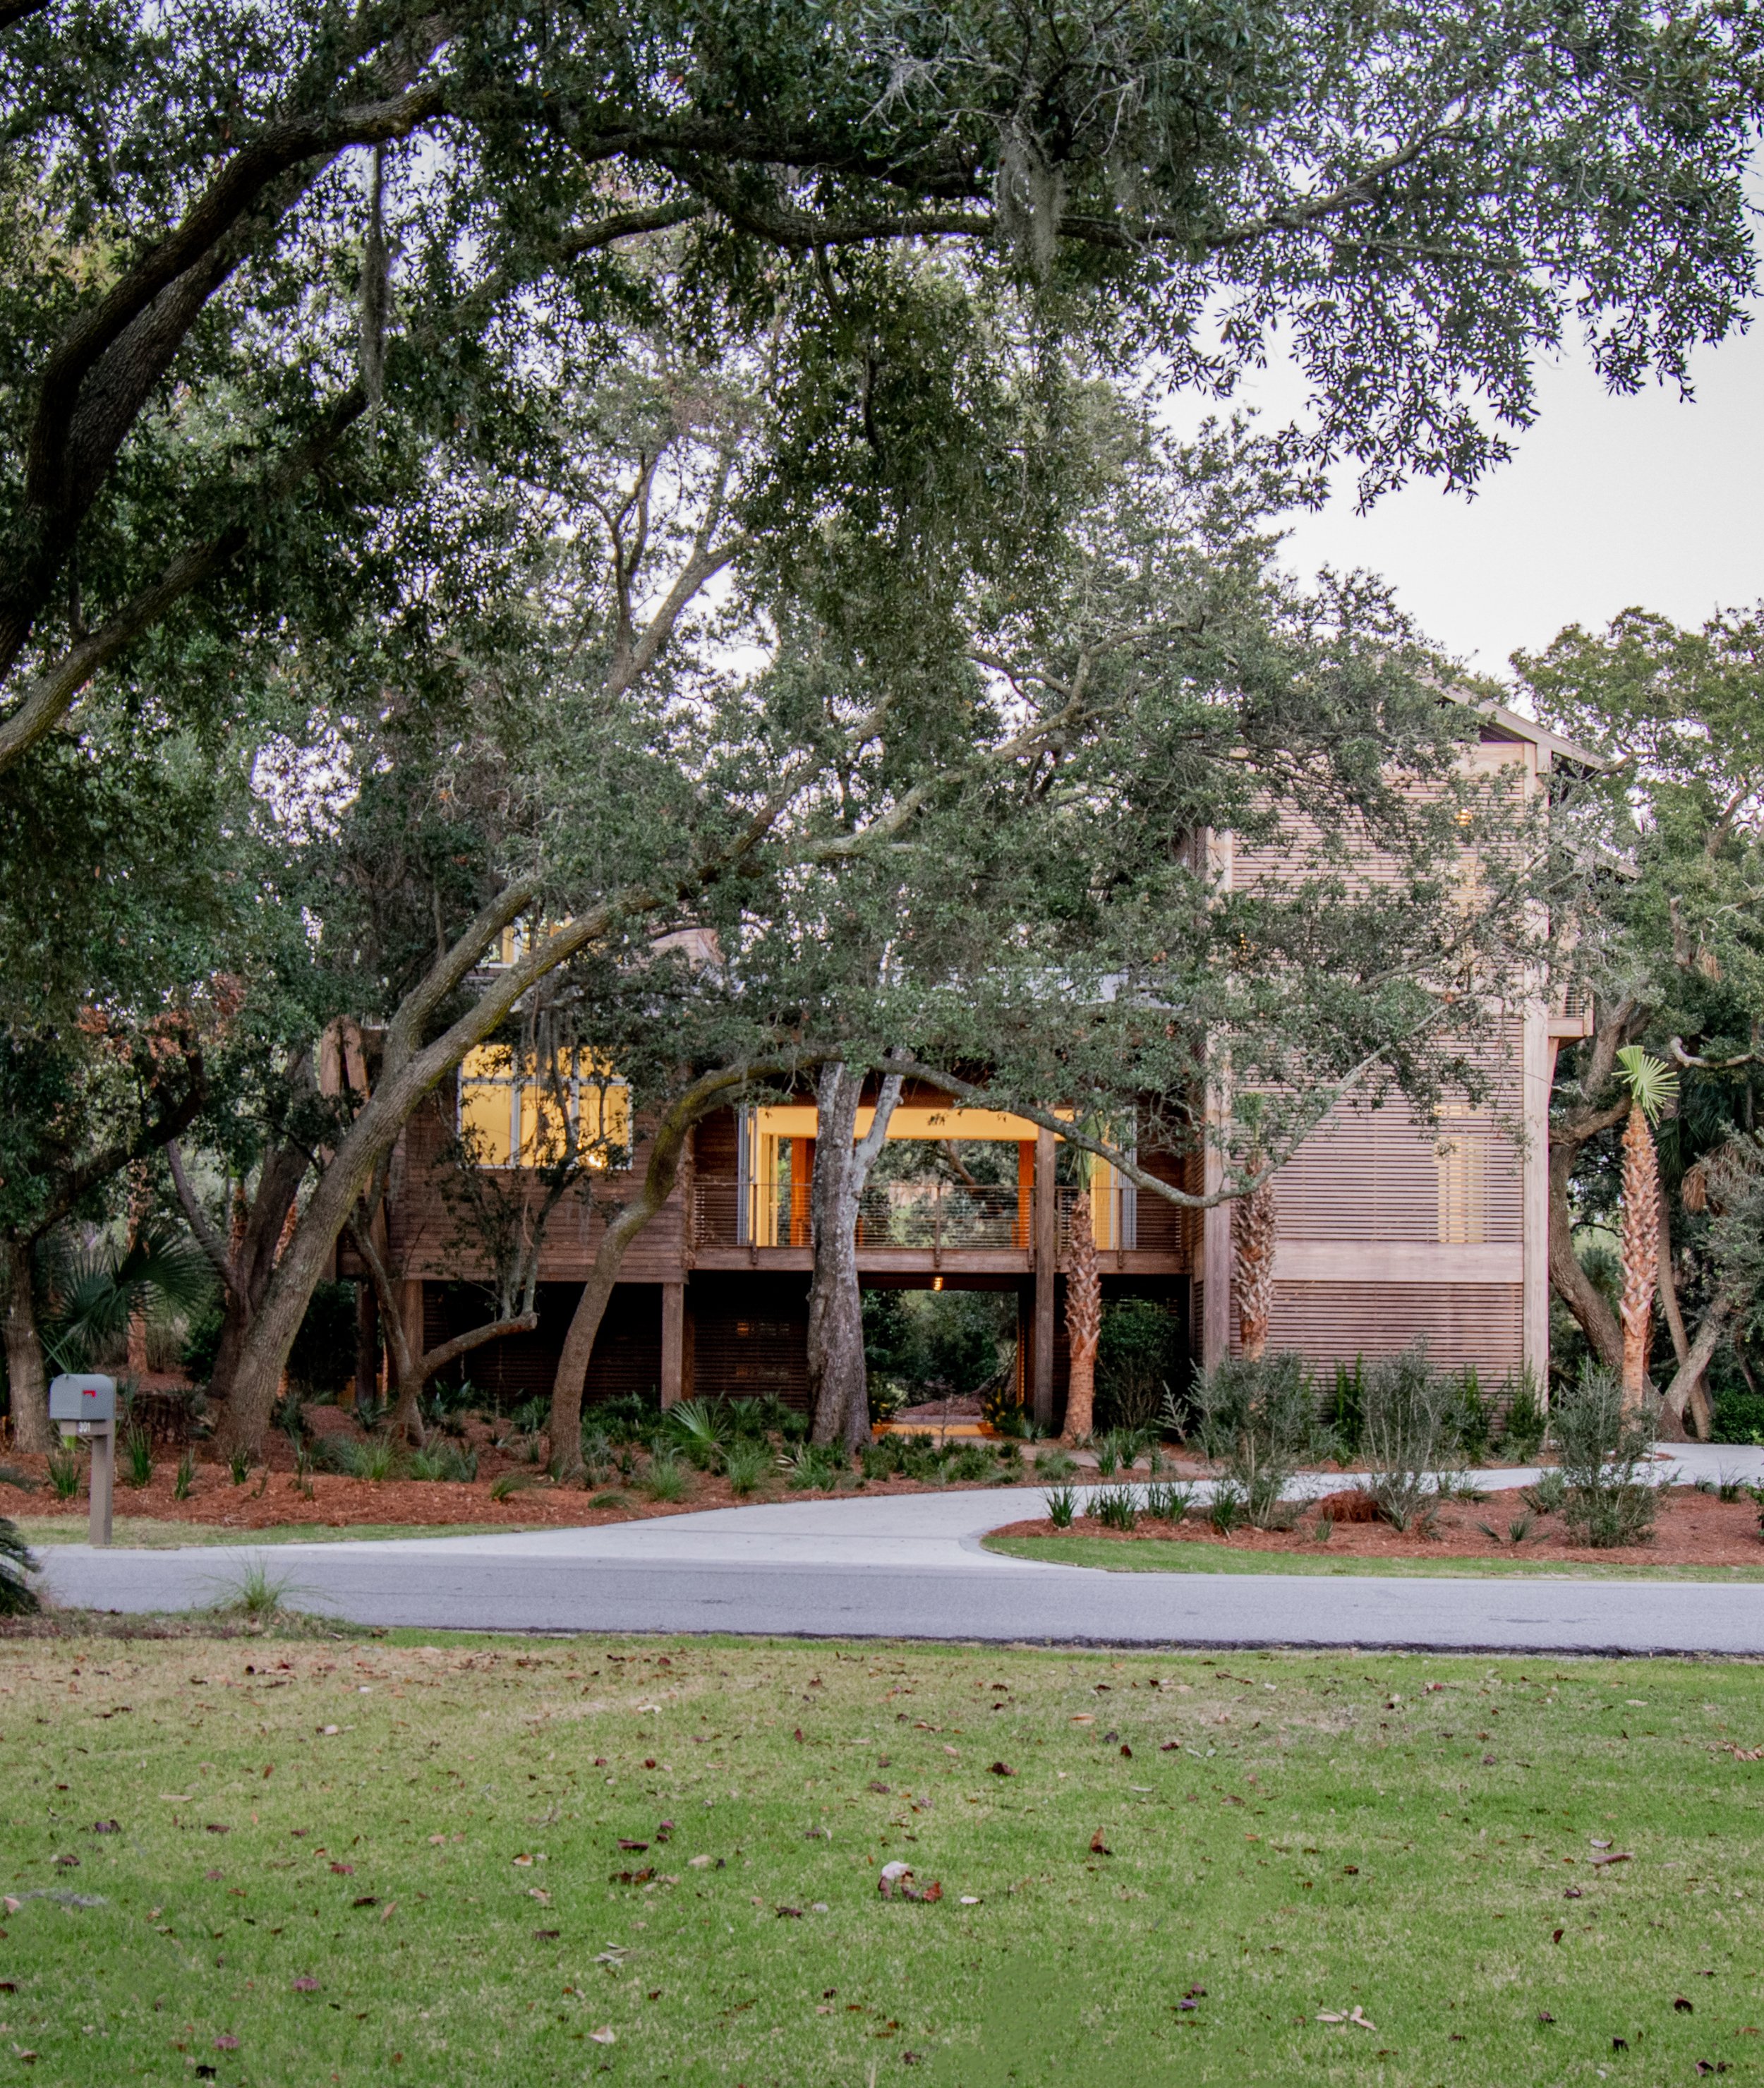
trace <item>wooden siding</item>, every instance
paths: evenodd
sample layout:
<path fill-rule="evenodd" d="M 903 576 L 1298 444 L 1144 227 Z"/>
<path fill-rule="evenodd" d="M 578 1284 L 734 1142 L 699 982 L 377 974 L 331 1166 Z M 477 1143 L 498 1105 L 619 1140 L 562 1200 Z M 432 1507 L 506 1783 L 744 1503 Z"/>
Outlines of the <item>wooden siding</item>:
<path fill-rule="evenodd" d="M 440 1088 L 433 1104 L 418 1110 L 405 1132 L 392 1200 L 392 1251 L 406 1277 L 438 1279 L 482 1275 L 487 1266 L 484 1254 L 462 1228 L 462 1213 L 451 1207 L 443 1191 L 443 1153 L 452 1134 L 455 1102 L 452 1081 Z M 650 1140 L 640 1136 L 631 1169 L 601 1177 L 567 1195 L 551 1214 L 541 1265 L 547 1280 L 580 1282 L 586 1278 L 606 1223 L 595 1203 L 610 1197 L 621 1200 L 634 1189 L 648 1159 Z M 643 1285 L 679 1279 L 683 1261 L 682 1200 L 676 1193 L 632 1244 L 620 1269 L 621 1281 Z M 512 1188 L 522 1179 L 520 1170 L 495 1170 L 499 1179 Z"/>
<path fill-rule="evenodd" d="M 775 1396 L 802 1410 L 809 1406 L 807 1360 L 807 1287 L 806 1277 L 755 1271 L 739 1274 L 700 1272 L 687 1286 L 687 1304 L 693 1327 L 693 1394 L 713 1397 Z"/>
<path fill-rule="evenodd" d="M 512 1337 L 468 1354 L 448 1376 L 454 1382 L 468 1378 L 492 1403 L 504 1407 L 534 1397 L 549 1397 L 567 1331 L 581 1290 L 577 1283 L 541 1284 L 537 1299 L 541 1324 L 533 1333 Z M 662 1288 L 655 1284 L 619 1284 L 610 1298 L 591 1357 L 584 1395 L 586 1405 L 631 1392 L 654 1397 L 661 1380 Z M 484 1292 L 471 1284 L 429 1282 L 423 1291 L 425 1345 L 432 1346 L 482 1321 L 486 1304 Z"/>
<path fill-rule="evenodd" d="M 1449 1368 L 1475 1366 L 1484 1390 L 1493 1390 L 1519 1371 L 1522 1354 L 1522 1286 L 1518 1283 L 1401 1284 L 1372 1281 L 1276 1281 L 1269 1339 L 1269 1350 L 1296 1350 L 1314 1365 L 1389 1356 L 1424 1340 L 1436 1365 Z M 1235 1311 L 1231 1332 L 1232 1352 L 1240 1352 Z"/>

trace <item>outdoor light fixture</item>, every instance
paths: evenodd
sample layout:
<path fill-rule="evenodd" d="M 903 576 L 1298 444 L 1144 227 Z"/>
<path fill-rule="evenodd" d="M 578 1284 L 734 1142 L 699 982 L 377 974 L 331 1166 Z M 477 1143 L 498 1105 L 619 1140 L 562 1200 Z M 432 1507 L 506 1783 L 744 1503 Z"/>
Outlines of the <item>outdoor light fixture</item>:
<path fill-rule="evenodd" d="M 944 1286 L 944 1278 L 940 1275 L 934 1277 L 932 1286 L 933 1291 L 941 1291 Z"/>

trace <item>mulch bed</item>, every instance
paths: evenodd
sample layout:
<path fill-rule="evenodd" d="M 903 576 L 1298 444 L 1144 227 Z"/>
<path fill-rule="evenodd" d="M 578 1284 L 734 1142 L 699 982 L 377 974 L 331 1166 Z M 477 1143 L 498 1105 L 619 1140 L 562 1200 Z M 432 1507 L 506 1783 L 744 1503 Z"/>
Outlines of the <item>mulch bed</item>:
<path fill-rule="evenodd" d="M 1397 1560 L 1475 1557 L 1605 1564 L 1764 1565 L 1758 1505 L 1747 1499 L 1728 1504 L 1687 1487 L 1663 1491 L 1654 1539 L 1645 1546 L 1596 1549 L 1569 1542 L 1559 1515 L 1538 1518 L 1536 1533 L 1519 1546 L 1493 1543 L 1476 1525 L 1484 1521 L 1505 1536 L 1509 1523 L 1526 1509 L 1519 1490 L 1491 1491 L 1485 1502 L 1442 1504 L 1432 1538 L 1400 1532 L 1377 1521 L 1338 1520 L 1325 1545 L 1312 1535 L 1323 1503 L 1307 1504 L 1291 1531 L 1240 1530 L 1222 1538 L 1205 1521 L 1145 1522 L 1131 1534 L 1109 1530 L 1087 1516 L 1077 1517 L 1068 1531 L 1058 1530 L 1047 1517 L 1004 1525 L 991 1535 L 1060 1538 L 1077 1535 L 1126 1544 L 1183 1543 L 1249 1552 L 1291 1553 Z"/>

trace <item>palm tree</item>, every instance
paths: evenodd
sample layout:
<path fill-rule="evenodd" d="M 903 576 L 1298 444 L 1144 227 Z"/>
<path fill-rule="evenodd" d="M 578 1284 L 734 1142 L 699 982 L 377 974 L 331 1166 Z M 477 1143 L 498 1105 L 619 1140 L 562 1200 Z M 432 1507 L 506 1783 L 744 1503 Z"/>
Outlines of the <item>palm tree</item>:
<path fill-rule="evenodd" d="M 1064 1440 L 1074 1444 L 1090 1435 L 1094 1421 L 1094 1364 L 1100 1333 L 1100 1287 L 1089 1186 L 1085 1183 L 1077 1194 L 1071 1214 L 1068 1239 L 1066 1310 L 1069 1361 L 1068 1390 Z"/>
<path fill-rule="evenodd" d="M 1233 1288 L 1238 1310 L 1241 1353 L 1245 1359 L 1259 1360 L 1265 1352 L 1272 1308 L 1278 1209 L 1271 1178 L 1240 1198 L 1232 1204 Z M 1261 1153 L 1252 1153 L 1247 1167 L 1252 1176 L 1265 1165 Z"/>
<path fill-rule="evenodd" d="M 1625 1407 L 1640 1406 L 1646 1392 L 1654 1303 L 1659 1274 L 1661 1191 L 1652 1127 L 1676 1097 L 1677 1076 L 1666 1063 L 1638 1046 L 1629 1046 L 1616 1055 L 1619 1075 L 1629 1093 L 1630 1107 L 1623 1138 L 1620 1245 L 1622 1286 L 1620 1313 L 1623 1342 L 1622 1385 Z"/>

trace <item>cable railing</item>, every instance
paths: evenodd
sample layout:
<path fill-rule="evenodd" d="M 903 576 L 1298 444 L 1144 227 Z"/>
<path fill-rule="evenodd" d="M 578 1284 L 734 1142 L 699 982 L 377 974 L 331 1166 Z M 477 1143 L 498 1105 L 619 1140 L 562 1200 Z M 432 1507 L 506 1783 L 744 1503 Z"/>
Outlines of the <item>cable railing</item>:
<path fill-rule="evenodd" d="M 1027 1249 L 1031 1243 L 1032 1197 L 1016 1184 L 974 1185 L 922 1180 L 871 1185 L 859 1199 L 856 1233 L 859 1249 Z M 691 1242 L 696 1247 L 806 1247 L 811 1243 L 807 1184 L 743 1184 L 734 1179 L 699 1177 L 691 1186 Z"/>
<path fill-rule="evenodd" d="M 859 1250 L 1028 1250 L 1033 1246 L 1033 1192 L 1016 1184 L 975 1185 L 920 1179 L 871 1185 L 859 1200 L 856 1238 Z M 691 1238 L 694 1247 L 806 1247 L 811 1243 L 807 1183 L 744 1184 L 734 1179 L 699 1176 L 691 1183 L 689 1206 Z M 1118 1183 L 1090 1190 L 1093 1225 L 1099 1252 L 1179 1253 L 1184 1243 L 1183 1212 L 1162 1199 Z M 1055 1189 L 1056 1247 L 1062 1254 L 1068 1245 L 1072 1210 L 1081 1191 L 1063 1185 Z"/>

